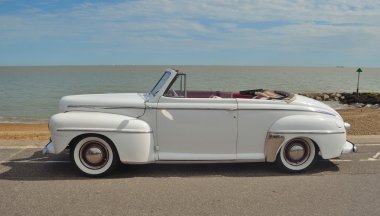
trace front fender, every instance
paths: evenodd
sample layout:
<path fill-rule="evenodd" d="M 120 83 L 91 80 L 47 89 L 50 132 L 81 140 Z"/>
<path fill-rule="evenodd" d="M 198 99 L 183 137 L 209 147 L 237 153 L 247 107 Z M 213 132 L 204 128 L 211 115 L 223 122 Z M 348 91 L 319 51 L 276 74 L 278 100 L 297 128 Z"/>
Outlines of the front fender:
<path fill-rule="evenodd" d="M 266 161 L 272 162 L 275 161 L 277 154 L 282 145 L 283 145 L 290 140 L 299 137 L 303 137 L 311 139 L 316 143 L 320 150 L 323 158 L 327 159 L 328 158 L 338 157 L 342 152 L 343 146 L 346 141 L 346 133 L 343 120 L 337 117 L 328 115 L 293 115 L 284 117 L 276 121 L 270 128 L 266 139 L 265 148 Z"/>
<path fill-rule="evenodd" d="M 68 112 L 64 113 L 60 113 L 52 116 L 49 122 L 49 129 L 51 133 L 51 137 L 54 148 L 54 153 L 58 154 L 64 150 L 75 137 L 87 134 L 99 134 L 107 137 L 114 143 L 119 155 L 121 161 L 125 163 L 142 163 L 154 160 L 154 151 L 153 134 L 151 128 L 147 122 L 136 118 L 117 114 L 93 112 Z"/>

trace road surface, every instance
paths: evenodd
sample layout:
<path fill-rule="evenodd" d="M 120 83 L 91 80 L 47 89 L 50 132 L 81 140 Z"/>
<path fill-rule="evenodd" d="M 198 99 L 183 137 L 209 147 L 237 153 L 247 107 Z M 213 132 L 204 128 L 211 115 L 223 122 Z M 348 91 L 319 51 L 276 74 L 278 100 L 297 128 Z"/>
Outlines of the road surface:
<path fill-rule="evenodd" d="M 0 215 L 9 215 L 380 215 L 380 143 L 359 144 L 359 153 L 346 155 L 334 160 L 319 160 L 312 170 L 302 174 L 292 175 L 279 172 L 274 164 L 266 163 L 173 165 L 122 165 L 110 177 L 99 179 L 83 178 L 69 160 L 68 152 L 58 155 L 43 156 L 39 148 L 27 146 L 0 146 Z"/>

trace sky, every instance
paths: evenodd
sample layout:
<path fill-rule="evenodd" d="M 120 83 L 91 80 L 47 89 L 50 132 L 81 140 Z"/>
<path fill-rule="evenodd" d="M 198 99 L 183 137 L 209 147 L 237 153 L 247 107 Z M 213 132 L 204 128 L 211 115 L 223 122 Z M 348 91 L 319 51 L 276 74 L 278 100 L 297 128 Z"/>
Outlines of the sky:
<path fill-rule="evenodd" d="M 100 1 L 60 0 L 0 0 L 0 66 L 19 65 L 183 65 L 237 65 L 270 66 L 319 66 L 380 67 L 380 0 L 190 0 L 136 0 L 120 1 L 116 0 Z"/>

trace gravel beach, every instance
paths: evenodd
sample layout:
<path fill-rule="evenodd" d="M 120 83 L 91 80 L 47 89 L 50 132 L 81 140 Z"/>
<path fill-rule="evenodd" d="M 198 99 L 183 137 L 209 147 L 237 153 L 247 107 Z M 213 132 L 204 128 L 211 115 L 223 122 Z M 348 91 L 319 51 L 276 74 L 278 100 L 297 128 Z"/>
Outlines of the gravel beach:
<path fill-rule="evenodd" d="M 380 109 L 364 108 L 359 108 L 355 109 L 347 109 L 337 110 L 346 122 L 350 123 L 352 128 L 348 130 L 348 135 L 380 135 Z"/>

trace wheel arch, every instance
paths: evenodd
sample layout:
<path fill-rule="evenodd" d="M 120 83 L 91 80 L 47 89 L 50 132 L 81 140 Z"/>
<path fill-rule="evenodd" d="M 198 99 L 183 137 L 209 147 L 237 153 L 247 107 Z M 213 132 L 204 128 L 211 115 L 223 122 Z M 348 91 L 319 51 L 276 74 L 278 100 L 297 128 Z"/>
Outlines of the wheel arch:
<path fill-rule="evenodd" d="M 85 133 L 78 135 L 72 139 L 69 143 L 66 148 L 69 149 L 73 148 L 79 141 L 87 137 L 92 137 L 90 136 L 98 137 L 103 139 L 111 145 L 116 150 L 115 153 L 118 159 L 119 160 L 120 160 L 119 153 L 119 151 L 116 146 L 114 142 L 112 139 L 105 135 L 98 133 Z"/>
<path fill-rule="evenodd" d="M 283 134 L 279 135 L 270 133 L 268 133 L 265 144 L 265 161 L 268 162 L 274 162 L 282 147 L 289 142 L 295 139 L 307 139 L 311 141 L 315 147 L 317 152 L 319 152 L 320 148 L 317 142 L 311 137 L 305 134 L 298 134 L 289 135 Z"/>
<path fill-rule="evenodd" d="M 275 161 L 279 168 L 283 171 L 294 173 L 298 173 L 310 169 L 314 163 L 316 158 L 318 154 L 318 148 L 314 141 L 310 138 L 303 136 L 297 137 L 290 139 L 286 142 L 282 144 L 278 150 Z"/>
<path fill-rule="evenodd" d="M 71 147 L 70 152 L 70 157 L 72 162 L 82 174 L 91 177 L 100 177 L 106 175 L 110 173 L 117 167 L 120 162 L 120 159 L 118 151 L 113 141 L 106 136 L 101 134 L 93 133 L 86 133 L 76 136 L 70 143 Z M 92 157 L 97 154 L 100 155 L 100 158 L 95 158 L 98 156 Z M 91 152 L 89 156 L 87 152 Z"/>

